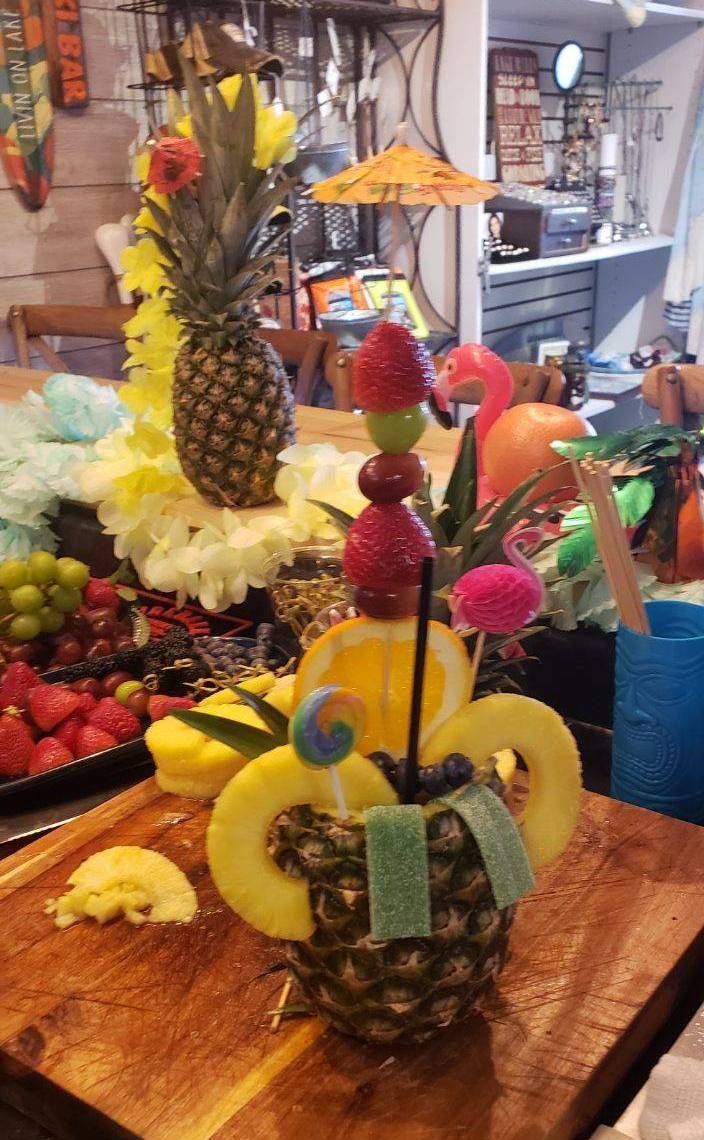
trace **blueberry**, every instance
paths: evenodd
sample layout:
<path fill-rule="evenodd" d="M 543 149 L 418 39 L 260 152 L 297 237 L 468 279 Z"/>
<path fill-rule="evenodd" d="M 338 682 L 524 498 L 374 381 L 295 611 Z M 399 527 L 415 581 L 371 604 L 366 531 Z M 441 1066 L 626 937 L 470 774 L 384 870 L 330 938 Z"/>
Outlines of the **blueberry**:
<path fill-rule="evenodd" d="M 419 781 L 421 787 L 431 798 L 445 794 L 449 789 L 444 770 L 442 765 L 437 764 L 421 768 L 419 771 Z"/>
<path fill-rule="evenodd" d="M 452 753 L 445 757 L 442 766 L 445 778 L 452 789 L 458 788 L 466 784 L 471 780 L 474 769 L 473 765 L 469 759 L 461 754 L 457 753 Z"/>
<path fill-rule="evenodd" d="M 393 758 L 389 753 L 382 751 L 373 751 L 369 757 L 372 761 L 395 786 L 397 766 Z"/>

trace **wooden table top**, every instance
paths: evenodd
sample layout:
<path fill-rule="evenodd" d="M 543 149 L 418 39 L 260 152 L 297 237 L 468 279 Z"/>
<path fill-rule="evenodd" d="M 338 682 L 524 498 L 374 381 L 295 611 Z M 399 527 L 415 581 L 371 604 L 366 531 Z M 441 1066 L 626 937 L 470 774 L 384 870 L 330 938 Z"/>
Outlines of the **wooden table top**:
<path fill-rule="evenodd" d="M 0 1097 L 47 1123 L 59 1137 L 135 1136 L 153 1140 L 571 1140 L 598 1117 L 602 1105 L 668 1017 L 674 1002 L 704 967 L 704 830 L 586 793 L 578 833 L 558 865 L 540 872 L 537 892 L 520 902 L 511 938 L 511 956 L 485 1012 L 419 1047 L 368 1046 L 340 1036 L 312 1019 L 287 1022 L 272 1036 L 266 1015 L 280 992 L 282 974 L 265 972 L 281 956 L 278 946 L 244 926 L 222 903 L 209 878 L 203 845 L 208 806 L 163 794 L 150 779 L 0 863 Z M 198 894 L 200 912 L 190 926 L 77 925 L 61 933 L 41 911 L 46 898 L 60 893 L 70 872 L 93 851 L 122 843 L 150 846 L 172 858 L 188 875 Z"/>

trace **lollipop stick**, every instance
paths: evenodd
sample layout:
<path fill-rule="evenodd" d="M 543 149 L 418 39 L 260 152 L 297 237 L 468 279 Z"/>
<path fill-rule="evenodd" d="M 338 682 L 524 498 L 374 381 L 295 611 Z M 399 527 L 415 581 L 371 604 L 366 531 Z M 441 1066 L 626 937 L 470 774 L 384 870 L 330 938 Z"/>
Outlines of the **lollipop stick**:
<path fill-rule="evenodd" d="M 429 616 L 432 593 L 433 567 L 434 561 L 432 557 L 423 558 L 422 568 L 414 667 L 412 698 L 404 798 L 404 803 L 412 803 L 418 788 L 418 749 L 419 745 L 423 687 L 425 667 Z"/>
<path fill-rule="evenodd" d="M 328 769 L 334 793 L 336 800 L 339 817 L 342 822 L 349 817 L 349 812 L 347 807 L 340 775 L 336 767 L 333 766 Z"/>
<path fill-rule="evenodd" d="M 484 648 L 486 637 L 485 631 L 480 630 L 477 637 L 475 648 L 472 660 L 472 669 L 468 701 L 472 701 Z"/>

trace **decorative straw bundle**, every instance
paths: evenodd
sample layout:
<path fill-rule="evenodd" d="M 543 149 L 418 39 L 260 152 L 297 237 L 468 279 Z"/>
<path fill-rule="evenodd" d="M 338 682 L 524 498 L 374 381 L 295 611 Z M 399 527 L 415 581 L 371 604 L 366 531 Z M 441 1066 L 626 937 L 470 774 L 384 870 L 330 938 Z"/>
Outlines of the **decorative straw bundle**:
<path fill-rule="evenodd" d="M 597 545 L 618 611 L 621 622 L 640 633 L 649 634 L 650 628 L 636 576 L 630 550 L 618 512 L 613 492 L 613 483 L 607 463 L 596 462 L 589 455 L 580 465 L 574 458 L 570 460 L 574 475 L 590 514 Z"/>

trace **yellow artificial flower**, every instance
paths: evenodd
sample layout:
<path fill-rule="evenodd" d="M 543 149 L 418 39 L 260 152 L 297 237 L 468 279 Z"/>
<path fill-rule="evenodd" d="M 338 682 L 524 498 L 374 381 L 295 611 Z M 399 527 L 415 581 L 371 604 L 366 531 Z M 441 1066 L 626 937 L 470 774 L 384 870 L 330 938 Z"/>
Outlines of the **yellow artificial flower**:
<path fill-rule="evenodd" d="M 149 168 L 151 161 L 151 152 L 147 149 L 142 149 L 136 156 L 134 160 L 134 170 L 136 179 L 142 184 L 146 184 Z"/>
<path fill-rule="evenodd" d="M 131 291 L 140 290 L 150 295 L 156 295 L 160 289 L 169 284 L 164 272 L 160 252 L 155 242 L 150 238 L 143 238 L 134 246 L 127 246 L 122 253 L 122 265 L 125 270 L 123 281 L 126 288 Z"/>
<path fill-rule="evenodd" d="M 293 160 L 296 154 L 294 138 L 297 122 L 295 114 L 287 110 L 280 110 L 274 105 L 262 108 L 257 117 L 255 133 L 255 153 L 254 164 L 258 169 L 265 170 L 278 163 L 287 163 Z"/>
<path fill-rule="evenodd" d="M 155 204 L 168 214 L 171 212 L 169 195 L 158 191 L 149 185 L 145 191 L 143 197 L 149 201 Z"/>
<path fill-rule="evenodd" d="M 163 319 L 170 316 L 168 301 L 161 295 L 156 297 L 145 299 L 139 306 L 135 314 L 123 326 L 123 331 L 128 338 L 144 336 Z"/>
<path fill-rule="evenodd" d="M 153 232 L 164 237 L 163 230 L 147 205 L 143 204 L 133 223 L 135 230 L 142 232 Z"/>
<path fill-rule="evenodd" d="M 185 496 L 192 490 L 191 485 L 183 475 L 165 472 L 152 465 L 146 465 L 114 480 L 115 493 L 114 500 L 118 508 L 127 513 L 135 512 L 142 498 L 148 494 L 165 494 L 175 496 Z"/>
<path fill-rule="evenodd" d="M 131 450 L 141 452 L 150 459 L 168 453 L 172 448 L 172 442 L 168 434 L 143 420 L 139 420 L 135 423 L 132 433 L 126 438 L 126 444 Z"/>

